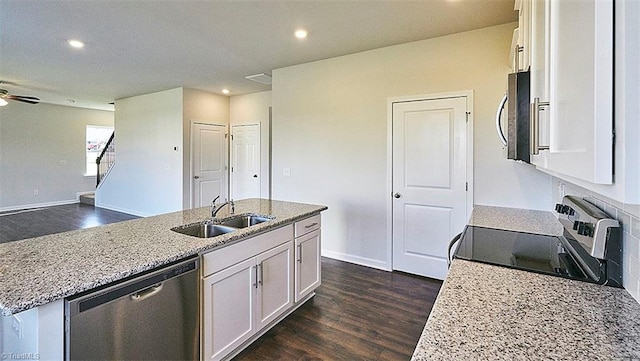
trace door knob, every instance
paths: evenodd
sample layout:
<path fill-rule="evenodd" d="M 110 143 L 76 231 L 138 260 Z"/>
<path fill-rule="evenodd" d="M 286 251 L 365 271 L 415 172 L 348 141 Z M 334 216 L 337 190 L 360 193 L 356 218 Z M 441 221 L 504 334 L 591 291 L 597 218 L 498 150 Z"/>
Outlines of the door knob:
<path fill-rule="evenodd" d="M 401 198 L 401 194 L 397 192 L 392 195 L 396 198 Z"/>
<path fill-rule="evenodd" d="M 194 179 L 199 179 L 200 177 L 196 175 L 195 177 L 194 175 Z"/>
<path fill-rule="evenodd" d="M 258 178 L 258 175 L 256 174 L 253 175 L 254 178 Z"/>

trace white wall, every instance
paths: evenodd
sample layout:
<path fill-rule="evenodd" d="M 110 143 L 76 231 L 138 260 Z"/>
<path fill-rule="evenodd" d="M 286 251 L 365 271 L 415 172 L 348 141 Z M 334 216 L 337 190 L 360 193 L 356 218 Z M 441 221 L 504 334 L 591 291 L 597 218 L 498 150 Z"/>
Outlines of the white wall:
<path fill-rule="evenodd" d="M 470 90 L 474 90 L 474 156 L 475 204 L 542 209 L 547 209 L 550 202 L 550 177 L 537 171 L 533 167 L 507 160 L 495 132 L 494 119 L 496 107 L 504 92 L 509 68 L 508 55 L 514 23 L 504 25 L 289 67 L 273 71 L 273 198 L 324 204 L 330 208 L 323 215 L 323 253 L 334 257 L 383 268 L 387 267 L 386 207 L 391 195 L 386 194 L 387 138 L 387 98 L 392 97 Z M 291 176 L 283 176 L 283 168 L 290 168 Z"/>
<path fill-rule="evenodd" d="M 86 125 L 113 126 L 114 120 L 113 112 L 45 104 L 32 105 L 12 102 L 7 106 L 0 108 L 0 211 L 73 202 L 77 201 L 77 193 L 89 192 L 95 189 L 95 176 L 85 178 L 86 152 Z M 38 195 L 34 195 L 34 190 L 38 190 Z"/>
<path fill-rule="evenodd" d="M 184 184 L 183 195 L 183 208 L 187 209 L 191 207 L 191 142 L 191 124 L 193 120 L 201 123 L 218 124 L 228 124 L 229 120 L 229 97 L 210 93 L 194 89 L 184 88 L 183 101 L 183 116 L 184 120 L 183 127 L 184 136 L 183 151 L 183 180 Z"/>
<path fill-rule="evenodd" d="M 147 216 L 170 212 L 182 209 L 183 193 L 183 88 L 178 88 L 165 91 L 118 100 L 115 105 L 116 161 L 105 182 L 100 186 L 96 195 L 96 205 L 101 207 L 141 216 Z"/>
<path fill-rule="evenodd" d="M 261 180 L 260 195 L 263 198 L 270 198 L 270 165 L 271 161 L 270 146 L 270 125 L 269 111 L 272 101 L 272 91 L 263 92 L 231 97 L 230 102 L 230 125 L 254 123 L 260 123 L 260 129 L 261 155 L 260 164 L 261 172 L 260 176 Z"/>

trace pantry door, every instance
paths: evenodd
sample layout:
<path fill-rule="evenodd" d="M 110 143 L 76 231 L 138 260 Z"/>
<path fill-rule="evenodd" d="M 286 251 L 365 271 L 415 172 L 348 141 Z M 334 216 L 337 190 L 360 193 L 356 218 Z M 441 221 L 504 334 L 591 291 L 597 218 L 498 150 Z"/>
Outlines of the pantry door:
<path fill-rule="evenodd" d="M 450 240 L 463 229 L 467 221 L 468 203 L 467 180 L 467 123 L 468 113 L 467 104 L 471 103 L 466 96 L 459 96 L 409 101 L 401 101 L 392 103 L 392 209 L 392 259 L 393 269 L 437 279 L 444 279 L 447 273 L 447 251 Z"/>
<path fill-rule="evenodd" d="M 232 199 L 260 198 L 260 160 L 261 156 L 260 149 L 260 124 L 232 125 L 231 152 L 231 189 Z"/>

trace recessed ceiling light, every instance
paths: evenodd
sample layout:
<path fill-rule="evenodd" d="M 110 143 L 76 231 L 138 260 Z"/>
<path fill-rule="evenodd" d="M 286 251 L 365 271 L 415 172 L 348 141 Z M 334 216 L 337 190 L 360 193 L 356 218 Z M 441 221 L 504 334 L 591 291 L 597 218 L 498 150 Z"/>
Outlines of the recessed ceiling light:
<path fill-rule="evenodd" d="M 230 93 L 229 89 L 225 89 L 227 88 L 223 89 L 222 88 L 222 93 L 225 94 L 225 95 Z"/>
<path fill-rule="evenodd" d="M 8 103 L 5 99 L 1 98 L 0 99 L 0 106 L 6 106 Z"/>
<path fill-rule="evenodd" d="M 71 47 L 76 48 L 83 48 L 85 44 L 81 41 L 73 39 L 69 39 L 71 40 L 68 40 L 68 43 Z"/>
<path fill-rule="evenodd" d="M 295 37 L 299 39 L 304 39 L 307 37 L 308 33 L 306 30 L 302 29 L 299 29 L 294 32 Z"/>

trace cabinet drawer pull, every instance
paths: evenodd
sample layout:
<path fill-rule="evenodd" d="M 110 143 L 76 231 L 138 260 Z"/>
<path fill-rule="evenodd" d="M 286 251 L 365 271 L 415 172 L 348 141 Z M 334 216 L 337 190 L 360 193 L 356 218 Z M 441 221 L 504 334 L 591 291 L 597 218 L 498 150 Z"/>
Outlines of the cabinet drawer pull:
<path fill-rule="evenodd" d="M 319 223 L 315 222 L 309 225 L 305 226 L 306 229 L 314 227 L 318 225 L 318 224 Z"/>
<path fill-rule="evenodd" d="M 298 252 L 299 256 L 297 261 L 298 263 L 302 263 L 302 244 L 299 244 L 298 247 Z"/>
<path fill-rule="evenodd" d="M 519 53 L 521 53 L 524 51 L 524 47 L 516 44 L 515 49 L 515 54 L 514 58 L 515 64 L 515 71 L 518 72 L 520 71 L 519 56 L 520 56 Z"/>
<path fill-rule="evenodd" d="M 258 286 L 258 267 L 257 265 L 253 267 L 255 272 L 255 283 L 253 285 L 257 290 Z"/>
<path fill-rule="evenodd" d="M 257 266 L 259 269 L 259 273 L 258 271 L 259 276 L 258 283 L 259 285 L 263 285 L 263 264 L 261 263 Z"/>

